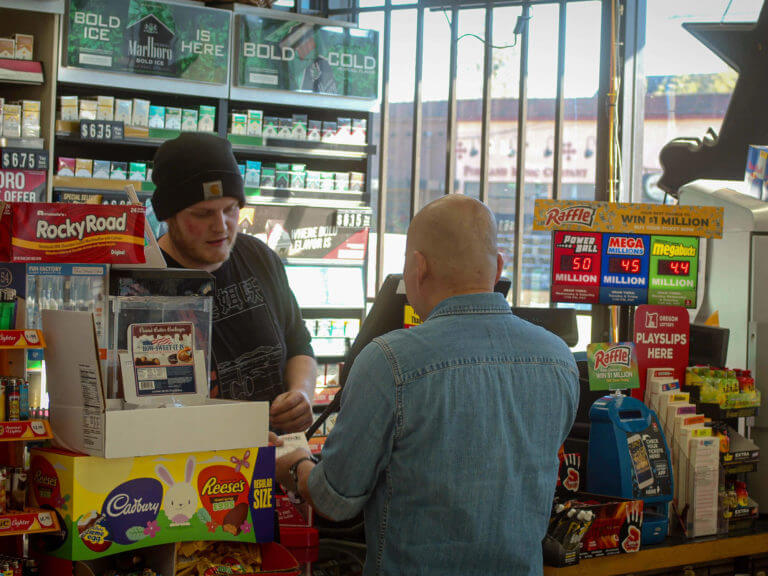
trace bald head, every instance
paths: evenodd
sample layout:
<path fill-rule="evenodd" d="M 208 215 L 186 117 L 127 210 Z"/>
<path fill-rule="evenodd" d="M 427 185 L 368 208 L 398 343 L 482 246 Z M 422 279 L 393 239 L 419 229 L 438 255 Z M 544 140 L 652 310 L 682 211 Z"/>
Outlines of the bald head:
<path fill-rule="evenodd" d="M 472 198 L 452 193 L 430 203 L 413 217 L 409 227 L 407 239 L 407 257 L 414 252 L 420 253 L 425 259 L 429 275 L 434 282 L 434 289 L 447 290 L 454 294 L 487 291 L 492 291 L 498 275 L 499 269 L 495 218 L 486 205 Z"/>

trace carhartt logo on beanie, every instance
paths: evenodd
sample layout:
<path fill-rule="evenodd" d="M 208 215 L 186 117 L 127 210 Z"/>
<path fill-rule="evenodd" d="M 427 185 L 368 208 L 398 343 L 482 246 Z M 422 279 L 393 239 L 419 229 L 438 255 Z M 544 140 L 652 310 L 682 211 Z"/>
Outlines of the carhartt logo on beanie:
<path fill-rule="evenodd" d="M 229 196 L 237 199 L 242 207 L 245 202 L 242 178 L 229 141 L 211 133 L 182 133 L 178 138 L 164 142 L 155 154 L 152 179 L 156 189 L 152 197 L 152 205 L 159 221 L 166 220 L 180 211 L 199 202 Z"/>

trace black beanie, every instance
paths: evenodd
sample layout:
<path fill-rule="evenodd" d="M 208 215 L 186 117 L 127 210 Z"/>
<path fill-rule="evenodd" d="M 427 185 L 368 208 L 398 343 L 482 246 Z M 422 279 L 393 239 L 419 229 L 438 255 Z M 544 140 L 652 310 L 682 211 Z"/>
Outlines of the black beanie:
<path fill-rule="evenodd" d="M 245 203 L 243 181 L 229 141 L 213 134 L 189 132 L 163 143 L 155 154 L 152 176 L 156 189 L 152 197 L 152 204 L 158 220 L 162 221 L 166 220 L 185 208 L 202 201 L 219 198 L 226 196 L 236 198 L 242 207 Z"/>

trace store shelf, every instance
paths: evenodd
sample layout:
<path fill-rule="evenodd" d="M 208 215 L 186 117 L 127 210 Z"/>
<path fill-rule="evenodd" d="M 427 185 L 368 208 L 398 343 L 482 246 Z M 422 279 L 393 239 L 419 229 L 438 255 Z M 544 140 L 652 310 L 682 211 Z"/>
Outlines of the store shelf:
<path fill-rule="evenodd" d="M 41 330 L 33 330 L 0 330 L 0 350 L 37 349 L 45 348 L 45 341 Z"/>
<path fill-rule="evenodd" d="M 54 190 L 53 201 L 58 202 L 93 204 L 125 204 L 129 203 L 129 199 L 125 191 L 119 190 L 95 190 L 81 189 L 58 188 Z M 140 201 L 144 203 L 151 198 L 152 193 L 137 191 L 137 195 Z"/>
<path fill-rule="evenodd" d="M 356 200 L 349 199 L 345 200 L 329 198 L 294 197 L 288 196 L 258 195 L 248 195 L 248 191 L 253 189 L 246 188 L 246 204 L 254 206 L 264 205 L 293 206 L 339 209 L 369 208 L 368 206 L 362 199 Z M 288 190 L 281 190 L 273 189 L 279 192 L 291 192 Z M 326 194 L 326 192 L 317 192 L 317 194 Z"/>
<path fill-rule="evenodd" d="M 60 142 L 76 143 L 78 146 L 87 145 L 97 145 L 95 146 L 110 145 L 125 146 L 125 145 L 146 147 L 149 148 L 157 148 L 167 140 L 177 138 L 181 133 L 181 131 L 152 129 L 146 130 L 138 129 L 129 126 L 125 126 L 124 137 L 122 140 L 85 140 L 80 137 L 78 132 L 69 131 L 60 129 L 64 123 L 63 121 L 57 121 L 56 139 Z M 72 124 L 72 122 L 67 122 L 67 124 Z M 142 133 L 146 135 L 138 135 Z"/>
<path fill-rule="evenodd" d="M 229 93 L 229 84 L 215 84 L 190 81 L 146 75 L 116 73 L 103 71 L 82 69 L 61 66 L 58 71 L 58 82 L 63 83 L 82 84 L 126 89 L 145 92 L 169 93 L 204 98 L 227 98 Z"/>
<path fill-rule="evenodd" d="M 52 432 L 48 420 L 30 420 L 14 422 L 0 422 L 0 442 L 25 441 L 33 441 L 44 440 L 53 438 Z"/>
<path fill-rule="evenodd" d="M 18 148 L 25 149 L 44 150 L 44 140 L 41 138 L 12 138 L 0 137 L 0 148 Z"/>
<path fill-rule="evenodd" d="M 356 159 L 364 159 L 376 153 L 376 145 L 362 145 L 296 140 L 242 136 L 229 134 L 228 138 L 232 144 L 234 153 L 276 156 L 288 158 Z"/>
<path fill-rule="evenodd" d="M 350 97 L 285 91 L 270 89 L 232 86 L 229 91 L 229 97 L 232 101 L 261 103 L 266 102 L 278 102 L 282 105 L 294 106 L 304 108 L 319 108 L 366 112 L 378 112 L 380 105 L 380 99 L 372 100 Z"/>
<path fill-rule="evenodd" d="M 44 85 L 44 76 L 41 62 L 23 60 L 5 59 L 0 59 L 0 83 L 31 85 Z"/>
<path fill-rule="evenodd" d="M 63 14 L 65 7 L 65 0 L 3 0 L 2 7 L 4 8 L 54 14 Z"/>
<path fill-rule="evenodd" d="M 56 515 L 53 511 L 35 508 L 28 508 L 23 511 L 16 511 L 0 514 L 0 536 L 7 536 L 58 532 L 60 528 Z"/>
<path fill-rule="evenodd" d="M 64 189 L 76 191 L 123 191 L 127 185 L 133 185 L 137 192 L 153 192 L 155 188 L 154 183 L 145 181 L 117 180 L 93 178 L 82 178 L 57 175 L 53 177 L 53 189 Z"/>
<path fill-rule="evenodd" d="M 764 528 L 762 532 L 724 538 L 710 538 L 692 542 L 686 542 L 675 545 L 671 543 L 639 550 L 639 552 L 630 554 L 620 554 L 599 558 L 581 560 L 579 564 L 563 568 L 544 566 L 544 576 L 608 576 L 667 569 L 680 566 L 702 564 L 732 558 L 768 553 L 768 528 Z"/>
<path fill-rule="evenodd" d="M 697 403 L 697 410 L 713 420 L 717 421 L 756 416 L 758 411 L 758 407 L 736 408 L 725 409 L 720 407 L 718 404 Z"/>

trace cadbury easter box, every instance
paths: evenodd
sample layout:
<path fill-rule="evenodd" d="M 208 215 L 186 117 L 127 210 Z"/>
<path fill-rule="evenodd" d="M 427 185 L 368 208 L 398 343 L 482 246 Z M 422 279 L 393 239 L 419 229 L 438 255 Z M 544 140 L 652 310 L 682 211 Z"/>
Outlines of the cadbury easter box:
<path fill-rule="evenodd" d="M 31 503 L 44 508 L 54 508 L 58 514 L 62 528 L 61 543 L 50 554 L 71 560 L 85 560 L 159 544 L 196 540 L 222 540 L 244 542 L 264 542 L 273 540 L 273 491 L 275 464 L 275 447 L 256 448 L 112 459 L 87 456 L 54 449 L 36 449 L 32 451 L 29 478 Z"/>

